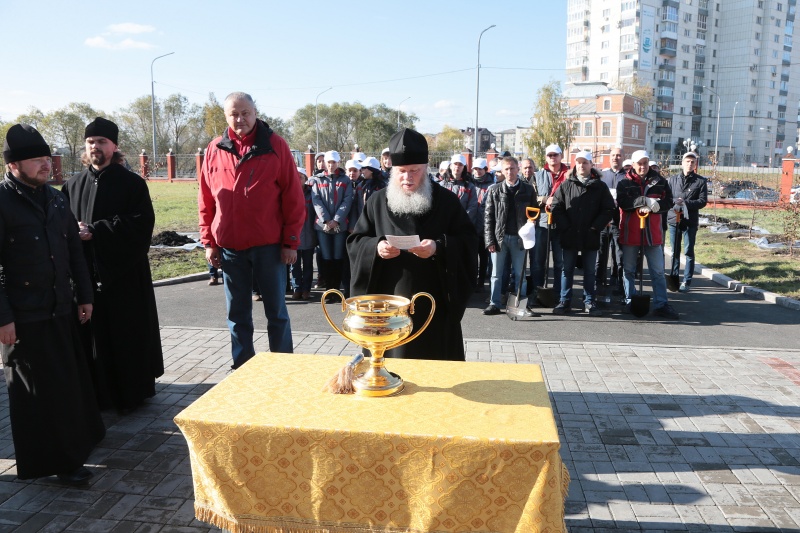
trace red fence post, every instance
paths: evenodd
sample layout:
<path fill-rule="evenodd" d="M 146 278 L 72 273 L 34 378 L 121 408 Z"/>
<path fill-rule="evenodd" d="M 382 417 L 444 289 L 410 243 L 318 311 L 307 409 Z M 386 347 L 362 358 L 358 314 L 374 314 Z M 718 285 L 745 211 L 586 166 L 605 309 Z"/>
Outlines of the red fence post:
<path fill-rule="evenodd" d="M 791 153 L 782 159 L 782 169 L 780 185 L 780 199 L 788 201 L 790 197 L 792 187 L 794 183 L 794 172 L 796 159 L 791 158 Z"/>
<path fill-rule="evenodd" d="M 204 160 L 204 150 L 199 147 L 195 156 L 196 162 L 196 180 L 199 181 L 200 179 L 203 164 Z"/>
<path fill-rule="evenodd" d="M 466 160 L 467 161 L 466 168 L 471 172 L 472 167 L 473 155 L 472 151 L 468 149 L 465 149 L 462 153 Z"/>
<path fill-rule="evenodd" d="M 51 154 L 52 170 L 52 178 L 55 184 L 59 184 L 63 183 L 62 158 L 61 154 Z"/>
<path fill-rule="evenodd" d="M 150 177 L 149 159 L 144 149 L 142 149 L 140 156 L 139 154 L 140 173 L 142 177 L 146 179 Z"/>
<path fill-rule="evenodd" d="M 315 154 L 312 150 L 311 145 L 308 145 L 308 149 L 304 156 L 304 165 L 306 169 L 307 176 L 310 177 L 314 174 L 315 170 Z"/>
<path fill-rule="evenodd" d="M 172 182 L 176 177 L 176 158 L 175 154 L 173 154 L 170 148 L 166 156 L 167 168 L 167 172 L 168 182 Z"/>

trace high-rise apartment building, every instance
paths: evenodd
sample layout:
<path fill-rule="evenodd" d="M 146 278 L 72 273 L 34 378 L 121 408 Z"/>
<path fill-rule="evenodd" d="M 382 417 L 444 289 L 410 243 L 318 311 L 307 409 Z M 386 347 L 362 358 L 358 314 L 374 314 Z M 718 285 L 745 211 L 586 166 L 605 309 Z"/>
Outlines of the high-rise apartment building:
<path fill-rule="evenodd" d="M 798 130 L 798 102 L 800 87 L 800 54 L 792 45 L 797 0 L 568 0 L 566 83 L 603 81 L 612 86 L 628 83 L 633 79 L 652 88 L 656 104 L 649 111 L 648 148 L 659 156 L 684 152 L 686 140 L 698 145 L 701 155 L 712 155 L 718 144 L 721 165 L 777 165 L 787 146 L 796 144 Z"/>

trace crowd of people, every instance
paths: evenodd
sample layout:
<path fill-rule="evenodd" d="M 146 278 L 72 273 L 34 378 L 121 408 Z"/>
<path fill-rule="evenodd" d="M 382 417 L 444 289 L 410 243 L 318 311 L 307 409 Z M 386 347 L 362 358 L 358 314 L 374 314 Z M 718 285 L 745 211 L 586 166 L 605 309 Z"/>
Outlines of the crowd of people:
<path fill-rule="evenodd" d="M 378 158 L 358 152 L 343 164 L 336 150 L 317 154 L 311 177 L 295 162 L 287 143 L 260 119 L 251 95 L 234 91 L 223 101 L 227 130 L 208 145 L 199 177 L 198 209 L 200 236 L 210 268 L 210 285 L 223 281 L 234 371 L 254 356 L 253 301 L 263 301 L 270 352 L 293 353 L 286 287 L 292 300 L 310 300 L 316 254 L 318 288 L 339 289 L 347 296 L 375 293 L 407 296 L 426 291 L 437 303 L 429 328 L 412 342 L 387 352 L 386 356 L 464 361 L 461 321 L 471 295 L 490 286 L 485 315 L 499 315 L 513 289 L 527 296 L 525 316 L 532 317 L 552 264 L 553 315 L 572 313 L 574 270 L 583 268 L 583 307 L 591 317 L 604 314 L 597 303 L 597 288 L 617 288 L 629 312 L 642 255 L 647 259 L 653 293 L 653 315 L 670 320 L 680 317 L 667 301 L 663 245 L 666 234 L 683 246 L 686 263 L 680 292 L 691 290 L 698 211 L 706 205 L 707 181 L 696 173 L 697 154 L 684 153 L 681 171 L 667 180 L 642 149 L 625 161 L 621 149 L 612 149 L 610 169 L 596 170 L 591 152 L 578 152 L 570 169 L 558 144 L 547 146 L 545 166 L 537 170 L 535 161 L 505 154 L 492 161 L 455 154 L 431 173 L 426 137 L 408 127 L 396 133 Z M 106 432 L 99 412 L 110 408 L 125 416 L 155 394 L 155 379 L 164 373 L 157 311 L 147 255 L 156 217 L 145 180 L 127 168 L 117 146 L 119 130 L 113 122 L 99 117 L 85 127 L 84 171 L 57 190 L 47 184 L 51 170 L 49 146 L 33 126 L 18 124 L 9 129 L 4 144 L 5 179 L 0 184 L 0 346 L 9 395 L 11 424 L 19 479 L 57 475 L 63 483 L 80 485 L 92 476 L 83 463 Z M 418 329 L 433 307 L 421 298 L 411 319 Z M 673 256 L 669 275 L 680 276 L 680 253 Z M 531 212 L 539 215 L 531 229 Z"/>

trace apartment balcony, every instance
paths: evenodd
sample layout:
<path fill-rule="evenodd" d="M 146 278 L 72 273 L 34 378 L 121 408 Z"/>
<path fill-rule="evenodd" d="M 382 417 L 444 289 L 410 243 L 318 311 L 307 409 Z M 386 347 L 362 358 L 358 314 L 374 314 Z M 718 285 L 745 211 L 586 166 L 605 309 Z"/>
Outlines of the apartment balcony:
<path fill-rule="evenodd" d="M 677 9 L 681 8 L 680 7 L 680 2 L 677 0 L 663 0 L 662 6 L 665 7 L 673 7 Z"/>
<path fill-rule="evenodd" d="M 657 86 L 660 87 L 669 87 L 674 89 L 675 85 L 675 81 L 673 80 L 658 80 Z"/>
<path fill-rule="evenodd" d="M 671 142 L 657 142 L 653 145 L 656 151 L 671 152 L 673 146 Z"/>
<path fill-rule="evenodd" d="M 676 67 L 675 65 L 666 63 L 666 64 L 662 63 L 659 67 L 659 71 L 674 72 L 676 71 Z"/>
<path fill-rule="evenodd" d="M 672 118 L 674 113 L 673 111 L 661 110 L 657 110 L 656 113 L 656 118 Z"/>
<path fill-rule="evenodd" d="M 671 134 L 672 132 L 672 126 L 668 127 L 660 126 L 655 128 L 655 133 L 658 134 Z"/>
<path fill-rule="evenodd" d="M 702 69 L 695 69 L 694 72 L 695 77 L 704 78 L 705 74 L 705 71 Z"/>
<path fill-rule="evenodd" d="M 660 36 L 664 38 L 668 38 L 676 40 L 678 39 L 678 35 L 676 32 L 668 31 L 661 31 Z"/>
<path fill-rule="evenodd" d="M 659 51 L 659 54 L 663 56 L 668 57 L 675 58 L 677 54 L 677 53 L 676 49 L 662 47 Z"/>
<path fill-rule="evenodd" d="M 780 96 L 788 96 L 788 91 L 786 90 L 780 90 L 779 93 Z"/>

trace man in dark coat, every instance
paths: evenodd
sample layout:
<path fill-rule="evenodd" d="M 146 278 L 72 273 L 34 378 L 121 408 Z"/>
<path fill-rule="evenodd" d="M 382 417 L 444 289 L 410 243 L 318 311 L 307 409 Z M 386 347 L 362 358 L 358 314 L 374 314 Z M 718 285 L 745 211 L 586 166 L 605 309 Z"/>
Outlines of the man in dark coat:
<path fill-rule="evenodd" d="M 83 465 L 93 448 L 104 436 L 105 430 L 95 399 L 85 357 L 81 347 L 75 313 L 82 324 L 93 318 L 91 283 L 82 252 L 76 223 L 62 194 L 46 184 L 51 170 L 49 146 L 32 126 L 18 124 L 11 127 L 6 136 L 3 154 L 7 172 L 0 186 L 0 265 L 3 274 L 0 286 L 0 348 L 9 398 L 11 427 L 16 459 L 17 476 L 21 479 L 58 475 L 62 482 L 74 485 L 85 484 L 93 474 Z"/>
<path fill-rule="evenodd" d="M 699 211 L 707 205 L 707 180 L 695 172 L 697 168 L 697 155 L 693 152 L 686 152 L 682 158 L 682 171 L 672 176 L 668 180 L 675 204 L 673 209 L 668 212 L 667 216 L 669 233 L 673 251 L 671 274 L 676 277 L 680 275 L 680 247 L 683 240 L 683 251 L 686 258 L 683 280 L 679 288 L 679 292 L 688 292 L 693 278 L 695 259 L 694 249 L 699 222 Z"/>
<path fill-rule="evenodd" d="M 86 127 L 84 163 L 88 166 L 81 174 L 70 179 L 62 189 L 69 199 L 69 205 L 78 222 L 85 257 L 92 277 L 95 295 L 95 317 L 84 335 L 88 353 L 92 354 L 92 372 L 101 409 L 114 408 L 123 414 L 129 413 L 155 394 L 155 379 L 163 374 L 164 368 L 157 312 L 148 257 L 155 217 L 146 181 L 120 164 L 123 156 L 117 150 L 118 127 L 112 122 L 102 118 L 97 118 Z"/>
<path fill-rule="evenodd" d="M 460 322 L 476 282 L 478 235 L 456 196 L 443 188 L 433 186 L 428 176 L 428 147 L 424 136 L 411 129 L 403 129 L 392 137 L 390 144 L 392 170 L 388 187 L 377 192 L 370 197 L 362 214 L 347 242 L 352 274 L 351 295 L 380 293 L 410 297 L 419 292 L 431 293 L 436 303 L 435 314 L 427 329 L 413 341 L 386 353 L 386 357 L 465 361 L 465 356 Z M 415 313 L 411 315 L 416 332 L 425 321 L 432 309 L 426 297 L 415 301 Z M 389 244 L 387 236 L 419 236 L 420 244 L 404 251 Z"/>
<path fill-rule="evenodd" d="M 557 190 L 552 203 L 552 213 L 559 230 L 563 255 L 563 266 L 560 297 L 560 302 L 553 310 L 553 314 L 564 315 L 571 309 L 573 283 L 578 254 L 581 253 L 585 265 L 583 283 L 585 309 L 590 316 L 602 316 L 602 312 L 596 305 L 595 265 L 599 247 L 601 233 L 612 220 L 616 207 L 613 197 L 597 171 L 592 168 L 592 154 L 586 150 L 576 154 L 575 165 L 570 175 Z"/>

